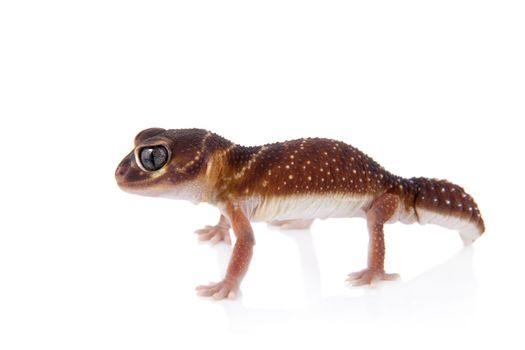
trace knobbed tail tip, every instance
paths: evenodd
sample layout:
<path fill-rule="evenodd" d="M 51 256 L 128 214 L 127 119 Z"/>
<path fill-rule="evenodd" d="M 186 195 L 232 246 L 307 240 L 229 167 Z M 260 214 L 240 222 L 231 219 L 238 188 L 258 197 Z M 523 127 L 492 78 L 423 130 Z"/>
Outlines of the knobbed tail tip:
<path fill-rule="evenodd" d="M 465 245 L 470 245 L 479 237 L 484 233 L 485 229 L 484 223 L 479 209 L 473 198 L 461 187 L 445 180 L 441 180 L 421 178 L 416 178 L 411 180 L 417 187 L 415 203 L 415 209 L 417 213 L 420 224 L 436 224 L 450 229 L 454 229 L 458 231 Z"/>

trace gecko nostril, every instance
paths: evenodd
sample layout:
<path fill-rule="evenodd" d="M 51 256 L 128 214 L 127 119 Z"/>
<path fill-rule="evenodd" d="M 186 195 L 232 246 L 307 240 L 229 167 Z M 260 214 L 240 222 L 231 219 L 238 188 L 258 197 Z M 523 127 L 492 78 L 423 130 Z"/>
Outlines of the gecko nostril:
<path fill-rule="evenodd" d="M 116 175 L 117 179 L 121 177 L 126 174 L 129 168 L 129 165 L 126 163 L 121 163 L 117 168 L 115 172 L 115 177 Z"/>

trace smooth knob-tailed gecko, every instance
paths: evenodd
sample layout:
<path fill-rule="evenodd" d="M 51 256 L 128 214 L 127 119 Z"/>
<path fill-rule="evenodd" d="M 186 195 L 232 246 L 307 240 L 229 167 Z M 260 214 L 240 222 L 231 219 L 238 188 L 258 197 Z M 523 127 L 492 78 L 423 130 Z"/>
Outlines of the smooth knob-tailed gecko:
<path fill-rule="evenodd" d="M 222 214 L 218 224 L 197 231 L 201 239 L 230 242 L 229 229 L 233 228 L 236 239 L 226 275 L 221 282 L 197 287 L 198 295 L 220 299 L 235 296 L 250 264 L 255 240 L 250 222 L 268 222 L 287 228 L 308 228 L 315 218 L 362 217 L 367 220 L 369 236 L 368 261 L 367 268 L 349 275 L 347 281 L 352 285 L 370 284 L 377 281 L 398 279 L 398 275 L 385 273 L 384 268 L 385 249 L 383 225 L 396 222 L 428 224 L 437 224 L 457 231 L 466 245 L 470 244 L 485 231 L 484 223 L 476 203 L 461 187 L 447 181 L 419 177 L 407 179 L 391 174 L 361 151 L 343 142 L 328 139 L 308 138 L 250 147 L 238 145 L 212 132 L 200 129 L 174 129 L 149 128 L 135 136 L 135 148 L 120 162 L 115 174 L 118 185 L 125 191 L 142 195 L 185 199 L 195 203 L 206 202 L 216 206 Z"/>

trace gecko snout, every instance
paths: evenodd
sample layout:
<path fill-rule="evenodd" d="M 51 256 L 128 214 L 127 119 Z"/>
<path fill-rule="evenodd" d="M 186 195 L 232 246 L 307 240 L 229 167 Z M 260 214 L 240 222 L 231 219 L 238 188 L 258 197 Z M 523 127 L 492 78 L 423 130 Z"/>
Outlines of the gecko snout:
<path fill-rule="evenodd" d="M 115 173 L 115 177 L 116 181 L 120 188 L 124 190 L 131 185 L 131 183 L 140 179 L 140 169 L 135 169 L 132 165 L 132 159 L 133 155 L 130 154 L 124 158 L 117 167 Z"/>
<path fill-rule="evenodd" d="M 126 161 L 127 157 L 126 158 L 122 160 L 120 164 L 117 167 L 115 173 L 115 178 L 117 182 L 117 184 L 121 187 L 124 185 L 125 181 L 125 176 L 129 171 L 129 162 Z"/>
<path fill-rule="evenodd" d="M 131 193 L 149 196 L 158 196 L 163 193 L 164 189 L 162 185 L 163 177 L 161 176 L 152 176 L 153 172 L 145 171 L 136 164 L 134 152 L 132 152 L 122 160 L 115 170 L 115 179 L 118 185 L 123 191 Z"/>

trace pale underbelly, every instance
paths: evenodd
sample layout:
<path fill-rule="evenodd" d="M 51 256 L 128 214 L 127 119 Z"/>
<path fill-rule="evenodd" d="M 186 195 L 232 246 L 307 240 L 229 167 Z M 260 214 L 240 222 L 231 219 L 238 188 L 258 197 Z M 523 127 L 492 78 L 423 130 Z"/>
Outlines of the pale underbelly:
<path fill-rule="evenodd" d="M 365 217 L 365 211 L 369 206 L 374 197 L 366 196 L 359 196 L 344 194 L 326 194 L 324 195 L 293 195 L 267 198 L 259 197 L 250 198 L 245 201 L 244 208 L 251 221 L 259 222 L 280 220 L 303 219 L 350 217 Z"/>

